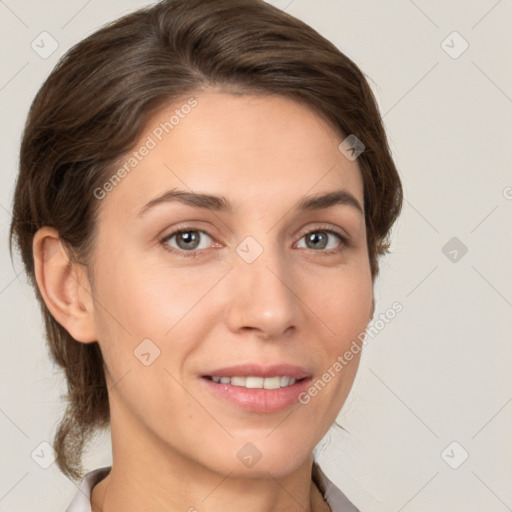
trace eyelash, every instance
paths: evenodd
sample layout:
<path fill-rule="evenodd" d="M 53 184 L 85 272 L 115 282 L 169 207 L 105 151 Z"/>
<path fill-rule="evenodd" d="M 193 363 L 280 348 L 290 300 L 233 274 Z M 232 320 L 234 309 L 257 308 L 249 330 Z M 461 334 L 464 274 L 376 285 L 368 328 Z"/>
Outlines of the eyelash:
<path fill-rule="evenodd" d="M 203 233 L 210 237 L 213 241 L 215 239 L 208 233 L 206 231 L 190 227 L 185 227 L 174 231 L 159 240 L 164 249 L 174 254 L 177 254 L 184 257 L 197 257 L 200 253 L 206 251 L 202 249 L 191 251 L 186 251 L 173 248 L 169 246 L 166 242 L 173 237 L 178 234 L 186 232 L 198 232 Z M 320 226 L 315 226 L 315 227 L 301 235 L 300 240 L 311 233 L 324 232 L 337 236 L 341 240 L 341 245 L 339 248 L 327 250 L 322 250 L 308 249 L 321 255 L 326 256 L 337 254 L 351 245 L 346 236 L 337 230 Z"/>

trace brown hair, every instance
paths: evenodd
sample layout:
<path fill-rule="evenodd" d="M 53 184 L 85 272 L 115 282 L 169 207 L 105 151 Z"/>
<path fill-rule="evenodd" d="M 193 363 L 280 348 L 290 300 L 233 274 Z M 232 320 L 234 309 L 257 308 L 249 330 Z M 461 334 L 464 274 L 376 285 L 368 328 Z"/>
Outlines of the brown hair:
<path fill-rule="evenodd" d="M 365 144 L 365 151 L 357 157 L 364 181 L 364 204 L 369 258 L 373 280 L 378 275 L 378 257 L 389 251 L 388 234 L 402 207 L 402 186 L 389 149 L 376 101 L 364 76 L 357 66 L 331 43 L 303 22 L 261 0 L 167 0 L 129 14 L 107 25 L 77 44 L 64 55 L 38 92 L 31 106 L 24 132 L 20 152 L 20 167 L 15 190 L 9 244 L 12 258 L 12 242 L 14 237 L 41 308 L 52 358 L 65 372 L 68 387 L 67 408 L 54 436 L 58 466 L 64 474 L 75 479 L 83 478 L 82 455 L 95 430 L 109 425 L 110 413 L 102 357 L 98 343 L 78 343 L 51 315 L 43 300 L 35 279 L 32 244 L 35 231 L 44 226 L 54 227 L 69 250 L 70 260 L 80 262 L 90 270 L 99 203 L 92 191 L 104 184 L 121 158 L 135 145 L 151 116 L 162 107 L 208 87 L 222 88 L 226 92 L 283 95 L 307 105 L 326 120 L 343 136 L 353 134 Z"/>

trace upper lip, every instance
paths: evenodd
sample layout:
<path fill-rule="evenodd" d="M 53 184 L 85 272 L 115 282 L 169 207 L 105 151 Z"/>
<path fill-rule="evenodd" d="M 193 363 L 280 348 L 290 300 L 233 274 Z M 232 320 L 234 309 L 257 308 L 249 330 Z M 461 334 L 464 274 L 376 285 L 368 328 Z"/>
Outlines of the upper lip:
<path fill-rule="evenodd" d="M 202 376 L 219 377 L 252 376 L 263 377 L 288 376 L 296 379 L 297 380 L 309 377 L 311 377 L 311 373 L 304 368 L 299 366 L 288 364 L 278 364 L 267 366 L 256 364 L 243 364 L 212 370 Z"/>

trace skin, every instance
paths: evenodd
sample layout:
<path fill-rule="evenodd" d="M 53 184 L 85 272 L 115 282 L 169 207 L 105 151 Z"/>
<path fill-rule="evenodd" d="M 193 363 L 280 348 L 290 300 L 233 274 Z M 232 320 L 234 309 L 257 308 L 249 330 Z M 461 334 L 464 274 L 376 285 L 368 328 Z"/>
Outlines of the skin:
<path fill-rule="evenodd" d="M 344 137 L 304 105 L 280 96 L 237 95 L 211 90 L 194 93 L 199 104 L 101 201 L 98 238 L 94 254 L 94 286 L 88 281 L 84 266 L 71 265 L 54 229 L 40 228 L 34 239 L 37 283 L 52 314 L 79 343 L 99 342 L 106 364 L 111 414 L 113 465 L 111 473 L 92 489 L 93 510 L 106 512 L 206 510 L 210 512 L 246 511 L 321 510 L 325 506 L 311 480 L 312 450 L 332 425 L 346 399 L 356 375 L 360 353 L 306 405 L 298 404 L 276 413 L 247 412 L 208 393 L 199 377 L 209 370 L 241 363 L 257 362 L 263 365 L 286 362 L 307 367 L 315 381 L 348 349 L 373 316 L 373 289 L 367 249 L 364 216 L 353 207 L 339 204 L 319 211 L 295 212 L 293 207 L 302 198 L 343 188 L 363 204 L 363 182 L 357 162 L 348 160 L 337 148 Z M 173 202 L 158 205 L 139 219 L 136 214 L 151 199 L 174 187 L 189 191 L 222 195 L 233 205 L 233 212 L 218 212 Z M 197 257 L 184 257 L 187 245 L 174 237 L 161 244 L 160 239 L 185 226 L 201 237 Z M 263 253 L 249 265 L 234 249 L 249 235 L 261 245 Z M 133 352 L 148 337 L 161 353 L 149 366 L 143 365 Z M 241 463 L 236 454 L 249 441 L 263 454 L 260 460 L 250 468 Z M 168 119 L 179 104 L 161 110 L 152 120 L 136 148 L 140 147 L 154 128 Z M 328 236 L 328 246 L 307 245 L 309 231 Z M 322 230 L 338 228 L 349 238 L 349 245 Z"/>

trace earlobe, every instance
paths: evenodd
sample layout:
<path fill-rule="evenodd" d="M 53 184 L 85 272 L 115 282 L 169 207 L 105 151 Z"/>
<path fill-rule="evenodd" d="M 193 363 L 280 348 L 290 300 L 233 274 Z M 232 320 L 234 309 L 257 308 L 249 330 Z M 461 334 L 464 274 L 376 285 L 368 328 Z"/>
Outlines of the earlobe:
<path fill-rule="evenodd" d="M 93 309 L 94 303 L 85 268 L 71 261 L 68 255 L 56 229 L 45 226 L 35 233 L 33 241 L 33 250 L 34 268 L 37 284 L 44 301 L 50 312 L 57 322 L 64 327 L 75 340 L 85 343 L 97 341 L 94 323 Z"/>

